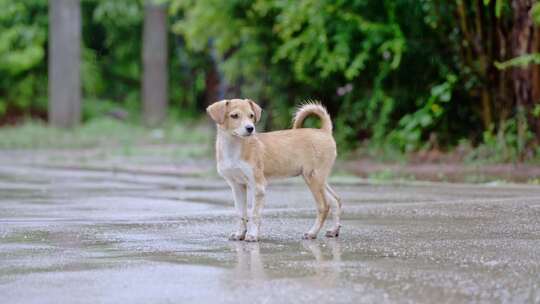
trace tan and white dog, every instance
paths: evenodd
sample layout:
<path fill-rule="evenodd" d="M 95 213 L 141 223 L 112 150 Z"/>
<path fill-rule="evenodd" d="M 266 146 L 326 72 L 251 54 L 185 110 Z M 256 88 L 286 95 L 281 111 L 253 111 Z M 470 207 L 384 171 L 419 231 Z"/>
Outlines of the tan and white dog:
<path fill-rule="evenodd" d="M 261 221 L 261 213 L 264 203 L 265 190 L 269 179 L 287 177 L 302 176 L 314 196 L 318 212 L 317 219 L 309 231 L 304 234 L 303 238 L 308 239 L 316 238 L 326 219 L 330 209 L 330 203 L 333 207 L 334 226 L 326 232 L 326 237 L 338 237 L 340 228 L 341 200 L 327 182 L 337 155 L 335 142 L 332 133 L 332 124 L 331 119 L 325 108 L 317 103 L 308 103 L 300 107 L 296 113 L 292 129 L 263 133 L 255 133 L 255 124 L 260 120 L 262 109 L 250 99 L 231 99 L 216 102 L 207 108 L 207 112 L 217 125 L 216 155 L 218 172 L 231 187 L 238 216 L 238 228 L 230 235 L 230 240 L 258 241 Z M 301 128 L 304 120 L 311 114 L 318 116 L 322 122 L 321 129 Z M 248 219 L 248 206 L 252 206 L 251 213 Z"/>

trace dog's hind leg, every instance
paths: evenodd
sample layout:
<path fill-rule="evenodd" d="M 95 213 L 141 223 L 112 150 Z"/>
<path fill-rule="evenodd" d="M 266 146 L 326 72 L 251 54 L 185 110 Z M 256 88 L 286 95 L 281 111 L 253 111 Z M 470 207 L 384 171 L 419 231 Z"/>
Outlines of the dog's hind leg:
<path fill-rule="evenodd" d="M 306 239 L 315 239 L 323 226 L 328 214 L 329 210 L 329 205 L 327 201 L 326 191 L 325 187 L 326 183 L 326 176 L 321 176 L 317 171 L 310 171 L 312 172 L 302 174 L 305 180 L 312 193 L 316 203 L 318 213 L 316 220 L 314 224 L 308 232 L 304 233 L 303 238 Z"/>
<path fill-rule="evenodd" d="M 340 221 L 341 216 L 342 212 L 342 206 L 341 199 L 331 187 L 328 183 L 325 185 L 325 189 L 327 200 L 332 202 L 333 206 L 332 212 L 334 223 L 333 227 L 329 230 L 326 231 L 326 237 L 338 237 L 341 226 Z"/>

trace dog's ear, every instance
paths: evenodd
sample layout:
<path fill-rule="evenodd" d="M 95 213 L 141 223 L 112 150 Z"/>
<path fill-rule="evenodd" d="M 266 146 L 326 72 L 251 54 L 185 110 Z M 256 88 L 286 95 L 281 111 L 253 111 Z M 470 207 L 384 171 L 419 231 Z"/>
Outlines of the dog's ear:
<path fill-rule="evenodd" d="M 262 111 L 261 107 L 258 105 L 253 101 L 249 99 L 247 99 L 251 107 L 255 114 L 255 123 L 259 122 L 260 118 L 261 120 L 261 115 Z"/>
<path fill-rule="evenodd" d="M 216 102 L 206 108 L 206 110 L 209 116 L 218 124 L 223 124 L 225 120 L 227 106 L 231 103 L 227 100 L 222 100 L 217 102 Z"/>

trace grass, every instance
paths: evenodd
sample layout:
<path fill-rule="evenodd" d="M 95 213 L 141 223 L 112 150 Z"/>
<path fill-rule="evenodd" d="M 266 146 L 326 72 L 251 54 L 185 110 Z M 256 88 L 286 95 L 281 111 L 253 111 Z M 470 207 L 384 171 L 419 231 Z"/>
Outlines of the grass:
<path fill-rule="evenodd" d="M 209 129 L 201 124 L 183 124 L 167 122 L 161 128 L 149 129 L 142 126 L 120 121 L 110 118 L 98 118 L 90 121 L 72 130 L 51 127 L 42 122 L 34 121 L 28 121 L 18 126 L 0 128 L 0 148 L 7 149 L 78 149 L 102 147 L 130 147 L 148 145 L 173 144 L 204 144 L 210 142 L 212 134 Z"/>
<path fill-rule="evenodd" d="M 178 161 L 190 159 L 210 158 L 213 139 L 213 133 L 210 127 L 199 122 L 183 123 L 168 121 L 159 128 L 147 128 L 133 123 L 121 121 L 111 118 L 100 118 L 89 121 L 74 129 L 63 129 L 51 127 L 41 121 L 27 121 L 17 126 L 0 128 L 0 149 L 34 151 L 65 151 L 69 153 L 45 153 L 52 163 L 74 161 L 82 165 L 103 161 L 129 160 L 131 164 L 154 162 L 159 160 L 168 161 Z M 78 150 L 82 153 L 73 153 Z"/>

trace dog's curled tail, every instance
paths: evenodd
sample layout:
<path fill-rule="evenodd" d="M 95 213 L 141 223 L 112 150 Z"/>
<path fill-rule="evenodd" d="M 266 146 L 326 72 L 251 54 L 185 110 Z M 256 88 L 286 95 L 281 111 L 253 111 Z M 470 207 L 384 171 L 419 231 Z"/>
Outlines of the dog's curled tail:
<path fill-rule="evenodd" d="M 308 101 L 307 103 L 300 105 L 295 114 L 293 121 L 293 129 L 302 128 L 303 123 L 306 118 L 311 115 L 317 115 L 321 120 L 321 127 L 320 129 L 325 131 L 331 133 L 333 128 L 331 119 L 325 107 L 321 105 L 318 101 Z"/>

